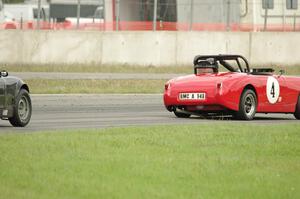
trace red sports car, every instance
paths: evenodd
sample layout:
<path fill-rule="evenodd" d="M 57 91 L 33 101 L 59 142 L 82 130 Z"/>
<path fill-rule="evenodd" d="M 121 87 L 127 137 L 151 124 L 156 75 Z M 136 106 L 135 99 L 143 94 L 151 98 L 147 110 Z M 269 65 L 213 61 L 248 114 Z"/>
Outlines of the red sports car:
<path fill-rule="evenodd" d="M 249 120 L 253 119 L 256 113 L 292 113 L 298 119 L 300 119 L 300 77 L 287 76 L 281 75 L 285 72 L 281 70 L 279 75 L 273 74 L 274 70 L 270 68 L 264 68 L 250 69 L 247 61 L 243 56 L 237 55 L 208 55 L 204 56 L 196 56 L 194 60 L 194 74 L 180 77 L 169 80 L 165 85 L 164 98 L 164 103 L 167 110 L 174 113 L 177 117 L 189 117 L 193 115 L 230 114 L 241 120 Z"/>

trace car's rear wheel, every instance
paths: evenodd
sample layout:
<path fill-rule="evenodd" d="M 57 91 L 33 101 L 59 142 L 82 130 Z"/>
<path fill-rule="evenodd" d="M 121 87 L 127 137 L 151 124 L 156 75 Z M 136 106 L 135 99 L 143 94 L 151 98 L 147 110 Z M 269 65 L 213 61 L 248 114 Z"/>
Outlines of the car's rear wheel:
<path fill-rule="evenodd" d="M 190 114 L 184 113 L 176 111 L 174 111 L 175 116 L 179 118 L 188 118 L 192 115 Z"/>
<path fill-rule="evenodd" d="M 32 111 L 32 106 L 30 97 L 28 91 L 24 89 L 21 89 L 17 96 L 15 100 L 15 104 L 13 112 L 13 117 L 9 118 L 9 121 L 13 126 L 18 127 L 22 127 L 26 126 L 29 122 L 31 117 Z"/>
<path fill-rule="evenodd" d="M 296 106 L 296 109 L 294 113 L 295 118 L 299 120 L 300 118 L 300 96 L 299 94 L 298 99 Z"/>
<path fill-rule="evenodd" d="M 250 89 L 245 89 L 247 90 L 244 90 L 241 96 L 239 105 L 239 109 L 236 113 L 235 115 L 237 119 L 244 120 L 252 120 L 254 117 L 256 113 L 257 102 L 257 98 L 255 93 L 254 91 Z"/>

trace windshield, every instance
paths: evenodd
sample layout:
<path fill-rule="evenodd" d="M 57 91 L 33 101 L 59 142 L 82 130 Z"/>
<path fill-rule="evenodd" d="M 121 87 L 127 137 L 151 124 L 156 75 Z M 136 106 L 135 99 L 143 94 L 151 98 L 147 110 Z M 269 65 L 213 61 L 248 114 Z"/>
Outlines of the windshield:
<path fill-rule="evenodd" d="M 224 71 L 239 72 L 248 72 L 247 70 L 247 66 L 245 62 L 243 60 L 239 59 L 222 59 L 218 60 L 218 61 L 222 67 L 220 67 L 220 71 L 226 72 Z"/>
<path fill-rule="evenodd" d="M 242 72 L 238 64 L 235 60 L 220 60 L 219 63 L 220 61 L 220 65 L 224 66 L 219 68 L 223 71 L 225 71 L 223 72 L 230 70 L 228 71 L 235 72 Z"/>

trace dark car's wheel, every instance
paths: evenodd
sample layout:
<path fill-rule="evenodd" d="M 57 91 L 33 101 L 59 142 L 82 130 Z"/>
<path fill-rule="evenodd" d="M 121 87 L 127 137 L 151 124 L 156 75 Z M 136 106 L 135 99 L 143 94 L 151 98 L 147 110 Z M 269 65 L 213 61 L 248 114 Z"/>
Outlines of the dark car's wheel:
<path fill-rule="evenodd" d="M 246 91 L 245 89 L 241 96 L 239 106 L 239 111 L 236 112 L 236 119 L 245 120 L 251 120 L 253 119 L 255 114 L 256 114 L 257 100 L 257 99 L 256 95 L 254 91 L 250 89 L 247 89 Z"/>
<path fill-rule="evenodd" d="M 17 96 L 15 100 L 15 106 L 13 112 L 13 117 L 9 118 L 10 123 L 14 126 L 17 127 L 22 127 L 26 126 L 29 122 L 31 117 L 32 112 L 32 108 L 31 101 L 28 91 L 24 89 L 21 89 Z"/>
<path fill-rule="evenodd" d="M 179 118 L 188 118 L 192 115 L 184 113 L 180 112 L 174 111 L 175 116 L 177 116 Z"/>
<path fill-rule="evenodd" d="M 298 96 L 298 100 L 296 105 L 296 109 L 294 114 L 295 118 L 299 120 L 300 118 L 300 96 Z"/>

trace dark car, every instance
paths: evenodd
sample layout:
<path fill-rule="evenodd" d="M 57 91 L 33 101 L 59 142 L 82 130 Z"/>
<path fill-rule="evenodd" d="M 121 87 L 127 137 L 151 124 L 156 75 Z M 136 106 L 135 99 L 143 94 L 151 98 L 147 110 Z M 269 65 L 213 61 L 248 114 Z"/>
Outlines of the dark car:
<path fill-rule="evenodd" d="M 27 84 L 26 84 L 19 78 L 7 75 L 9 74 L 5 71 L 1 71 L 0 74 L 0 118 L 4 120 L 8 120 L 13 126 L 18 127 L 22 127 L 26 126 L 29 122 L 31 117 L 32 111 L 31 99 L 29 93 L 29 88 Z"/>

